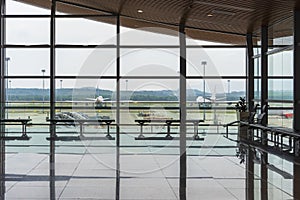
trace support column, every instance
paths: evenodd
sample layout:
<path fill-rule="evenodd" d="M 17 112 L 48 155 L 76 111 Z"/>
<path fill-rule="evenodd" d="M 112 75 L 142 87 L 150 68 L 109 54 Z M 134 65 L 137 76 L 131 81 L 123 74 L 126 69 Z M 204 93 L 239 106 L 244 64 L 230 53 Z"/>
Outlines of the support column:
<path fill-rule="evenodd" d="M 294 89 L 293 87 L 294 100 L 293 109 L 294 107 L 293 116 L 293 128 L 298 131 L 300 131 L 300 83 L 300 10 L 295 10 L 294 13 L 294 75 L 293 73 L 294 81 Z"/>
<path fill-rule="evenodd" d="M 50 119 L 54 119 L 55 115 L 55 87 L 56 89 L 55 82 L 55 22 L 56 4 L 56 0 L 52 0 L 51 5 L 51 10 L 50 31 Z M 50 178 L 50 199 L 52 200 L 56 199 L 55 192 L 55 140 L 50 140 L 50 156 L 49 160 Z M 56 133 L 56 127 L 54 123 L 50 123 L 50 136 L 51 138 L 55 137 Z"/>
<path fill-rule="evenodd" d="M 186 172 L 187 167 L 186 152 L 186 42 L 185 27 L 183 23 L 181 23 L 179 28 L 180 50 L 180 181 L 179 186 L 180 184 L 179 192 L 180 200 L 185 200 L 186 198 L 186 178 L 187 170 Z"/>
<path fill-rule="evenodd" d="M 268 154 L 266 153 L 262 153 L 261 156 L 261 200 L 268 200 L 268 170 L 267 166 L 268 158 Z"/>
<path fill-rule="evenodd" d="M 254 152 L 249 148 L 247 150 L 246 170 L 246 200 L 253 200 L 254 198 L 254 164 L 253 160 L 254 156 L 253 157 Z"/>
<path fill-rule="evenodd" d="M 294 162 L 294 167 L 293 165 L 294 170 L 293 175 L 294 175 L 293 182 L 293 195 L 294 199 L 300 199 L 300 192 L 299 188 L 300 182 L 300 165 L 295 163 Z"/>
<path fill-rule="evenodd" d="M 266 26 L 262 26 L 261 31 L 261 107 L 266 104 L 267 104 L 268 96 L 268 57 L 267 53 L 268 49 L 268 27 Z M 263 125 L 267 125 L 268 123 L 268 111 L 262 123 Z"/>
<path fill-rule="evenodd" d="M 253 54 L 254 56 L 253 49 L 253 44 L 252 33 L 248 33 L 246 36 L 247 42 L 247 79 L 247 94 L 248 110 L 251 112 L 254 107 L 254 69 L 254 65 Z"/>
<path fill-rule="evenodd" d="M 261 30 L 261 42 L 262 40 L 261 49 L 261 79 L 261 107 L 263 107 L 263 105 L 267 104 L 268 94 L 268 58 L 267 54 L 268 48 L 268 28 L 267 26 L 263 26 Z M 268 198 L 268 170 L 267 166 L 268 160 L 268 154 L 262 151 L 261 156 L 261 200 L 267 200 Z M 267 135 L 266 133 L 262 131 L 262 143 L 263 145 L 267 145 Z M 266 115 L 263 121 L 262 120 L 262 125 L 267 125 L 268 123 L 268 113 L 266 109 Z"/>

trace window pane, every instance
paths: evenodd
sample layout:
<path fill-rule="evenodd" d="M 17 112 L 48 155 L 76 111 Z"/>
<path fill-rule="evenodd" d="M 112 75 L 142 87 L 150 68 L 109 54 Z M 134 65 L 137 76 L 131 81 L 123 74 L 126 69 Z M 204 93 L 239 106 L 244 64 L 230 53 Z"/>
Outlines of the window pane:
<path fill-rule="evenodd" d="M 179 76 L 179 49 L 148 49 L 121 49 L 121 75 L 124 76 Z"/>
<path fill-rule="evenodd" d="M 235 49 L 231 48 L 229 49 L 223 48 L 219 49 L 199 48 L 188 48 L 187 51 L 187 76 L 198 76 L 204 74 L 203 66 L 205 69 L 205 75 L 208 76 L 245 76 L 245 49 Z M 205 61 L 205 67 L 203 64 Z"/>
<path fill-rule="evenodd" d="M 261 76 L 261 58 L 255 58 L 254 61 L 254 75 L 257 76 Z"/>
<path fill-rule="evenodd" d="M 93 49 L 56 49 L 56 71 L 57 75 L 66 75 L 87 76 L 87 75 L 94 76 L 116 75 L 116 51 L 113 47 L 112 49 L 106 48 L 95 48 Z"/>
<path fill-rule="evenodd" d="M 168 29 L 162 28 L 136 28 L 134 29 L 121 26 L 121 31 L 120 39 L 121 45 L 173 45 L 171 46 L 179 45 L 179 40 L 178 33 L 179 32 Z M 121 24 L 122 26 L 122 17 L 121 19 Z"/>
<path fill-rule="evenodd" d="M 293 126 L 293 111 L 291 108 L 293 107 L 292 103 L 275 103 L 269 102 L 268 105 L 269 105 L 268 116 L 268 123 L 269 125 L 285 127 L 290 128 L 294 127 Z"/>
<path fill-rule="evenodd" d="M 234 109 L 234 106 L 238 99 L 245 96 L 245 80 L 233 80 L 211 79 L 205 79 L 205 95 L 204 92 L 204 84 L 203 80 L 187 80 L 187 108 L 188 106 L 187 114 L 188 118 L 191 119 L 197 118 L 201 119 L 205 119 L 205 123 L 212 124 L 227 123 L 236 120 L 236 113 Z M 208 128 L 212 129 L 218 128 L 214 126 Z"/>
<path fill-rule="evenodd" d="M 101 22 L 103 18 L 99 17 L 89 17 L 89 19 L 81 18 L 56 18 L 56 44 L 76 44 L 91 45 L 116 44 L 116 25 Z M 112 19 L 115 20 L 114 16 Z"/>
<path fill-rule="evenodd" d="M 254 98 L 255 100 L 259 100 L 261 97 L 261 80 L 259 79 L 254 79 Z"/>
<path fill-rule="evenodd" d="M 293 76 L 293 50 L 288 50 L 290 51 L 284 51 L 279 53 L 273 54 L 268 56 L 268 63 L 269 67 L 268 72 L 269 72 L 269 76 Z"/>
<path fill-rule="evenodd" d="M 8 110 L 8 118 L 14 118 L 12 119 L 22 118 L 26 118 L 30 117 L 33 123 L 46 123 L 46 117 L 49 116 L 49 109 L 43 108 L 44 107 L 48 107 L 50 106 L 49 102 L 50 92 L 49 88 L 50 84 L 49 79 L 8 79 L 7 101 L 9 102 L 8 105 L 10 107 Z"/>
<path fill-rule="evenodd" d="M 17 49 L 13 48 L 9 48 L 7 49 L 6 50 L 6 65 L 8 68 L 8 75 L 18 75 L 22 76 L 31 75 L 38 75 L 42 76 L 43 74 L 41 70 L 45 69 L 44 75 L 49 75 L 50 73 L 50 50 L 46 48 L 42 49 L 34 49 L 30 48 L 30 49 L 19 48 Z"/>
<path fill-rule="evenodd" d="M 24 3 L 14 0 L 6 0 L 6 14 L 9 15 L 50 15 L 50 10 L 51 4 L 50 6 L 51 1 L 35 1 L 34 3 L 35 5 L 39 5 L 39 7 Z"/>
<path fill-rule="evenodd" d="M 287 79 L 281 79 L 283 80 L 277 79 L 269 79 L 269 83 L 268 81 L 269 87 L 269 93 L 268 95 L 270 100 L 292 100 L 293 98 L 293 80 L 291 79 L 285 80 Z"/>
<path fill-rule="evenodd" d="M 9 44 L 22 44 L 26 45 L 33 44 L 49 44 L 50 42 L 50 18 L 25 18 L 19 19 L 7 18 L 6 21 L 6 43 Z"/>

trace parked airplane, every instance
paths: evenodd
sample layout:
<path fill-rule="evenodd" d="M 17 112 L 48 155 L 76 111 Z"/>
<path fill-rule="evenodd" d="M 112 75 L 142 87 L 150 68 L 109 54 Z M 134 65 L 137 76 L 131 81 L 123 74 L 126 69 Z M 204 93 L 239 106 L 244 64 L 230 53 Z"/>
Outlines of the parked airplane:
<path fill-rule="evenodd" d="M 86 98 L 86 100 L 80 100 L 64 101 L 67 102 L 74 103 L 76 105 L 79 103 L 83 103 L 87 105 L 90 103 L 93 103 L 99 106 L 100 105 L 102 106 L 103 103 L 109 103 L 113 101 L 107 101 L 111 98 L 104 98 L 103 96 L 99 96 L 95 98 Z"/>
<path fill-rule="evenodd" d="M 103 98 L 103 96 L 99 96 L 95 98 L 85 98 L 88 100 L 94 101 L 94 103 L 102 103 L 111 98 Z"/>
<path fill-rule="evenodd" d="M 231 101 L 223 100 L 227 97 L 217 98 L 215 93 L 211 93 L 213 94 L 209 97 L 205 96 L 206 97 L 202 96 L 198 96 L 196 99 L 196 102 L 199 103 L 204 103 L 209 105 L 213 104 L 217 105 L 215 104 L 226 104 L 230 105 L 236 102 L 237 101 Z"/>

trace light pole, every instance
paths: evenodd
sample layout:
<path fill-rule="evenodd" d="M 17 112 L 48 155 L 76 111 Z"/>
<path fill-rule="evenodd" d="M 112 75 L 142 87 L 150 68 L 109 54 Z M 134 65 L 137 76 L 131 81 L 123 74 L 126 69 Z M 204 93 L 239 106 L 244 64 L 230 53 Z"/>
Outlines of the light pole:
<path fill-rule="evenodd" d="M 11 82 L 13 81 L 9 80 L 9 89 L 8 96 L 9 94 L 8 99 L 8 101 L 11 101 L 11 90 L 12 86 L 11 88 L 12 84 Z"/>
<path fill-rule="evenodd" d="M 230 94 L 230 80 L 227 80 L 228 86 L 228 97 Z"/>
<path fill-rule="evenodd" d="M 6 101 L 5 105 L 8 106 L 8 77 L 7 79 L 8 73 L 8 67 L 9 69 L 8 64 L 11 59 L 9 58 L 11 57 L 6 57 L 5 60 L 6 64 L 5 67 L 6 65 L 5 70 L 5 77 L 6 75 L 5 86 L 6 92 L 5 97 Z M 6 114 L 6 118 L 8 118 L 8 112 L 6 108 L 5 112 Z"/>
<path fill-rule="evenodd" d="M 128 89 L 128 80 L 124 81 L 126 82 L 125 88 L 127 93 Z"/>
<path fill-rule="evenodd" d="M 63 84 L 63 80 L 60 80 L 60 91 L 61 103 L 62 105 L 63 97 L 63 90 L 62 92 Z M 60 111 L 61 113 L 61 108 Z"/>
<path fill-rule="evenodd" d="M 44 96 L 45 98 L 44 91 L 45 87 L 44 74 L 46 71 L 47 70 L 43 69 L 41 71 L 43 75 L 43 80 L 42 84 L 43 82 L 42 88 L 43 86 L 42 94 L 43 92 L 43 101 L 42 99 L 43 103 L 43 111 L 42 111 L 44 114 Z"/>
<path fill-rule="evenodd" d="M 203 120 L 207 119 L 206 118 L 205 113 L 206 115 L 205 111 L 206 105 L 205 100 L 206 102 L 206 96 L 205 87 L 206 89 L 205 84 L 205 67 L 207 64 L 207 62 L 206 61 L 202 61 L 201 63 L 203 66 L 203 103 L 204 107 L 203 114 Z"/>
<path fill-rule="evenodd" d="M 61 101 L 63 100 L 62 95 L 63 94 L 62 89 L 63 80 L 60 80 L 60 89 Z"/>

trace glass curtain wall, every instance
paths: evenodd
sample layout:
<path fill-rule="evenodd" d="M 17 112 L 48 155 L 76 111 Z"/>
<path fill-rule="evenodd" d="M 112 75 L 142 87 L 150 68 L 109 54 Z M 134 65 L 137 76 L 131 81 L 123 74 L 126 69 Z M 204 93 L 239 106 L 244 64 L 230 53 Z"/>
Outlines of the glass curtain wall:
<path fill-rule="evenodd" d="M 89 190 L 97 192 L 98 197 L 104 199 L 110 199 L 116 197 L 115 189 L 117 180 L 116 171 L 117 166 L 116 159 L 116 106 L 111 102 L 116 101 L 117 81 L 117 63 L 116 65 L 117 55 L 116 39 L 117 31 L 116 27 L 117 21 L 117 17 L 111 14 L 70 4 L 66 4 L 62 2 L 56 2 L 55 31 L 55 110 L 57 119 L 74 119 L 80 123 L 70 124 L 63 123 L 56 125 L 56 135 L 63 138 L 81 137 L 77 140 L 65 141 L 64 139 L 56 141 L 56 173 L 67 175 L 82 176 Z M 71 179 L 73 180 L 66 185 L 66 191 L 60 197 L 71 198 L 75 196 L 78 198 L 84 198 L 90 196 L 85 192 L 87 187 L 81 187 L 82 180 Z M 89 120 L 82 124 L 78 121 Z M 74 160 L 64 166 L 70 159 Z M 75 187 L 76 193 L 71 194 Z M 99 190 L 99 184 L 101 184 L 101 190 Z M 100 121 L 102 120 L 112 120 L 110 121 Z M 104 180 L 99 177 L 105 177 Z"/>
<path fill-rule="evenodd" d="M 51 110 L 55 112 L 54 119 L 74 120 L 89 119 L 93 120 L 102 119 L 111 119 L 114 125 L 116 110 L 112 103 L 104 103 L 103 100 L 115 101 L 115 97 L 117 81 L 116 76 L 116 16 L 95 10 L 80 8 L 76 6 L 57 3 L 53 18 L 55 26 L 51 30 L 51 1 L 45 2 L 44 9 L 11 0 L 6 0 L 6 15 L 4 16 L 6 35 L 4 46 L 5 54 L 4 62 L 5 74 L 4 79 L 6 91 L 4 108 L 6 119 L 31 119 L 27 128 L 28 140 L 9 140 L 5 142 L 6 153 L 16 155 L 6 160 L 6 174 L 12 174 L 17 176 L 36 177 L 37 181 L 31 187 L 40 187 L 40 192 L 32 192 L 32 196 L 26 196 L 26 198 L 68 198 L 72 195 L 86 197 L 86 193 L 82 192 L 81 182 L 76 180 L 69 182 L 65 180 L 52 182 L 48 188 L 49 177 L 49 152 L 55 152 L 55 164 L 51 169 L 54 175 L 66 177 L 79 175 L 86 178 L 87 183 L 95 192 L 100 185 L 92 184 L 101 177 L 106 177 L 102 182 L 102 188 L 107 188 L 107 193 L 100 192 L 98 198 L 115 198 L 115 192 L 116 178 L 115 174 L 116 164 L 115 141 L 116 125 L 109 126 L 111 139 L 107 137 L 108 127 L 106 123 L 91 122 L 84 127 L 84 138 L 93 138 L 91 139 L 76 140 L 82 128 L 80 123 L 65 122 L 56 124 L 56 136 L 62 138 L 55 141 L 53 146 L 50 146 L 49 121 Z M 22 130 L 20 125 L 11 123 L 5 126 L 5 137 L 19 136 Z M 31 189 L 21 184 L 13 188 L 14 192 L 8 193 L 7 198 L 17 199 L 21 197 L 23 188 Z M 78 195 L 66 190 L 62 196 L 62 188 L 69 184 L 74 188 L 78 188 Z M 55 82 L 54 90 L 55 104 L 51 107 L 51 81 Z M 21 159 L 29 161 L 20 164 Z M 52 44 L 51 38 L 56 38 Z M 55 53 L 52 58 L 52 49 Z"/>
<path fill-rule="evenodd" d="M 27 130 L 30 134 L 29 135 L 34 136 L 35 140 L 26 141 L 26 144 L 31 146 L 31 148 L 22 148 L 22 141 L 7 141 L 6 152 L 32 152 L 47 153 L 49 149 L 43 134 L 49 129 L 45 122 L 46 117 L 49 116 L 50 108 L 49 102 L 50 92 L 50 78 L 49 80 L 50 70 L 50 4 L 44 5 L 49 9 L 40 9 L 14 1 L 8 0 L 6 3 L 6 16 L 4 16 L 6 36 L 4 46 L 5 50 L 4 67 L 5 70 L 4 79 L 6 91 L 5 98 L 5 119 L 31 119 L 31 123 L 36 123 L 36 126 L 29 126 Z M 21 125 L 15 125 L 11 124 L 6 126 L 5 133 L 8 136 L 19 136 L 21 131 Z M 36 145 L 38 140 L 39 145 Z"/>
<path fill-rule="evenodd" d="M 233 140 L 229 140 L 221 135 L 226 131 L 222 125 L 237 120 L 237 113 L 235 109 L 235 105 L 240 98 L 246 96 L 246 65 L 245 61 L 246 55 L 246 49 L 244 45 L 239 46 L 223 44 L 209 44 L 189 38 L 187 48 L 187 84 L 186 88 L 187 94 L 187 120 L 198 119 L 204 120 L 199 127 L 199 136 L 205 140 L 201 141 L 187 141 L 187 149 L 188 161 L 187 172 L 188 176 L 187 183 L 187 196 L 190 198 L 202 196 L 204 198 L 218 198 L 213 196 L 212 192 L 207 195 L 201 190 L 194 189 L 198 187 L 205 188 L 206 192 L 211 189 L 206 184 L 213 185 L 217 182 L 225 188 L 231 187 L 233 184 L 237 184 L 242 191 L 246 183 L 245 178 L 245 166 L 242 162 L 231 167 L 232 162 L 239 162 L 239 158 L 235 156 L 239 150 L 234 139 L 237 139 L 237 127 L 229 127 L 230 136 Z M 220 188 L 214 187 L 214 191 L 222 193 L 222 198 L 227 198 L 227 194 L 222 192 Z M 239 199 L 245 199 L 245 193 L 235 193 L 235 197 Z M 207 178 L 205 183 L 195 177 L 208 177 L 213 175 L 214 179 Z M 187 127 L 189 132 L 192 127 Z M 216 161 L 219 165 L 213 165 Z M 235 173 L 231 174 L 231 168 Z"/>
<path fill-rule="evenodd" d="M 156 199 L 169 198 L 176 199 L 179 173 L 179 140 L 166 140 L 170 131 L 171 137 L 178 138 L 179 128 L 178 124 L 170 127 L 160 123 L 143 126 L 136 120 L 179 120 L 180 113 L 179 66 L 180 49 L 178 32 L 169 35 L 161 34 L 166 30 L 132 29 L 122 27 L 122 17 L 120 35 L 117 35 L 117 16 L 94 9 L 79 7 L 75 5 L 57 2 L 54 18 L 55 31 L 51 32 L 51 20 L 50 3 L 45 10 L 15 1 L 7 0 L 5 57 L 5 67 L 7 73 L 4 77 L 6 85 L 6 100 L 5 104 L 6 118 L 31 118 L 31 125 L 27 129 L 28 135 L 32 137 L 29 141 L 7 141 L 6 146 L 7 153 L 33 153 L 39 160 L 28 165 L 19 173 L 31 176 L 37 175 L 41 181 L 36 183 L 47 182 L 50 169 L 48 155 L 51 150 L 55 149 L 55 175 L 61 177 L 61 181 L 54 181 L 54 196 L 64 198 L 87 197 L 86 187 L 82 187 L 82 179 L 90 191 L 97 191 L 98 198 L 107 199 L 115 198 L 121 190 L 121 198 L 143 197 L 143 190 L 147 185 Z M 222 161 L 224 165 L 230 165 L 229 159 L 236 159 L 236 145 L 220 136 L 225 130 L 222 125 L 236 120 L 235 104 L 239 98 L 245 96 L 246 75 L 245 68 L 245 46 L 236 46 L 223 44 L 201 43 L 192 39 L 187 39 L 187 85 L 186 92 L 187 120 L 201 120 L 199 128 L 192 123 L 187 123 L 187 147 L 188 161 L 191 167 L 187 172 L 191 174 L 198 170 L 201 165 L 207 168 L 215 163 L 218 158 L 226 156 Z M 54 125 L 57 138 L 50 149 L 49 116 L 54 111 L 55 119 L 67 119 Z M 84 135 L 79 135 L 83 131 L 82 124 L 69 122 L 68 120 L 112 120 L 110 126 L 104 121 L 100 123 L 89 122 L 84 124 Z M 16 173 L 14 162 L 18 162 L 18 157 L 7 160 L 7 173 Z M 6 130 L 9 135 L 17 135 L 20 127 L 9 125 Z M 243 179 L 243 166 L 234 166 L 238 173 L 237 178 Z M 52 187 L 46 186 L 40 190 L 53 196 Z M 19 185 L 11 198 L 19 198 L 18 190 L 28 186 Z M 54 81 L 54 106 L 51 105 L 51 85 Z M 208 157 L 204 160 L 192 159 L 192 156 Z M 193 140 L 196 132 L 202 140 Z M 24 159 L 33 159 L 30 154 L 25 154 Z M 225 178 L 231 178 L 232 174 L 228 173 Z M 199 173 L 208 173 L 202 168 Z M 70 176 L 81 177 L 70 180 Z M 119 136 L 116 124 L 119 124 Z M 213 169 L 208 174 L 216 173 Z M 51 43 L 51 37 L 56 40 Z M 233 126 L 234 134 L 237 129 Z"/>
<path fill-rule="evenodd" d="M 269 110 L 268 121 L 269 125 L 289 128 L 293 128 L 293 25 L 293 16 L 268 28 L 268 38 L 270 46 L 268 50 L 268 98 Z M 283 175 L 271 170 L 268 170 L 268 194 L 269 198 L 286 198 L 287 195 L 293 196 L 293 179 L 287 177 L 293 175 L 293 164 L 285 160 L 269 154 L 268 161 L 269 164 L 277 167 L 281 171 L 286 173 L 287 175 Z M 281 188 L 287 194 L 280 193 L 277 188 Z"/>
<path fill-rule="evenodd" d="M 275 47 L 269 47 L 268 60 L 268 67 L 269 101 L 270 109 L 269 120 L 269 124 L 274 125 L 292 128 L 293 124 L 292 125 L 293 111 L 292 109 L 293 105 L 293 39 L 293 18 L 291 17 L 269 28 L 268 34 L 269 36 L 269 43 Z M 288 29 L 283 27 L 289 27 Z"/>
<path fill-rule="evenodd" d="M 293 72 L 293 18 L 291 17 L 268 28 L 268 50 L 267 54 L 268 64 L 268 73 L 267 77 L 268 83 L 268 125 L 277 127 L 292 128 L 293 126 Z M 293 181 L 291 178 L 293 174 L 293 165 L 292 163 L 271 154 L 268 154 L 267 159 L 267 165 L 263 164 L 255 164 L 255 176 L 259 179 L 255 183 L 254 189 L 263 187 L 268 190 L 265 196 L 269 198 L 290 198 L 293 194 Z M 254 73 L 255 78 L 254 87 L 255 103 L 261 104 L 261 90 L 262 74 L 261 70 L 262 66 L 261 61 L 261 47 L 260 30 L 254 34 L 257 39 L 254 39 L 255 43 L 254 52 Z M 264 153 L 260 152 L 261 153 L 256 152 L 255 157 L 259 160 L 263 159 Z M 260 199 L 264 197 L 256 194 L 255 199 Z"/>
<path fill-rule="evenodd" d="M 127 198 L 134 199 L 137 195 L 141 196 L 145 187 L 149 190 L 153 199 L 166 198 L 177 198 L 173 191 L 177 189 L 170 187 L 170 181 L 165 178 L 164 174 L 168 173 L 169 175 L 175 177 L 174 181 L 178 184 L 179 170 L 169 171 L 179 166 L 179 140 L 173 140 L 167 139 L 173 137 L 178 138 L 179 126 L 172 126 L 168 127 L 158 121 L 163 120 L 179 120 L 179 101 L 180 97 L 179 90 L 179 35 L 175 30 L 171 36 L 159 33 L 167 29 L 159 28 L 139 28 L 131 29 L 123 27 L 122 23 L 128 19 L 121 17 L 120 49 L 120 103 L 120 129 L 121 133 L 120 148 L 120 164 L 121 177 L 132 177 L 131 179 L 121 178 L 120 183 L 121 194 L 120 198 Z M 143 120 L 152 120 L 154 123 L 147 123 L 143 126 L 138 124 L 143 122 Z M 167 132 L 172 133 L 167 137 Z"/>

